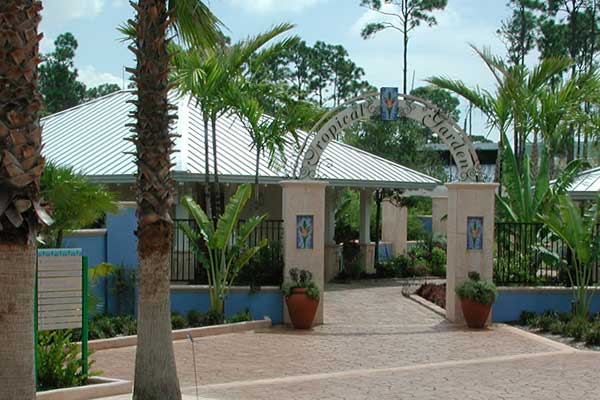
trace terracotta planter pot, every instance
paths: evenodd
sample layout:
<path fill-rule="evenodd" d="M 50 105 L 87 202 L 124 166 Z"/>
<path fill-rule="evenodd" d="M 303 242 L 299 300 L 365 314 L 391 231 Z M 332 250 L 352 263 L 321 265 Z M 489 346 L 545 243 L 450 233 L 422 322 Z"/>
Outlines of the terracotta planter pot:
<path fill-rule="evenodd" d="M 492 306 L 492 304 L 482 304 L 472 301 L 468 299 L 461 299 L 461 306 L 462 310 L 467 326 L 472 329 L 481 329 L 485 328 Z"/>
<path fill-rule="evenodd" d="M 286 296 L 285 299 L 292 325 L 297 329 L 310 329 L 316 313 L 319 304 L 319 300 L 310 298 L 306 293 L 308 289 L 304 288 L 294 288 L 289 296 Z"/>

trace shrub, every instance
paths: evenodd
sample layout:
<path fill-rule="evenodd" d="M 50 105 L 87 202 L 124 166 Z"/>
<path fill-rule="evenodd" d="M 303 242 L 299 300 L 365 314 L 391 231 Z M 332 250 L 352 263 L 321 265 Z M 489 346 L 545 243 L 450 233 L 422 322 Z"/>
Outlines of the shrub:
<path fill-rule="evenodd" d="M 519 319 L 518 321 L 519 325 L 524 326 L 531 325 L 533 320 L 538 316 L 535 312 L 527 311 L 523 311 L 520 315 Z"/>
<path fill-rule="evenodd" d="M 437 247 L 433 247 L 431 253 L 431 271 L 433 275 L 438 276 L 446 276 L 446 253 L 444 249 Z"/>
<path fill-rule="evenodd" d="M 188 323 L 185 318 L 185 317 L 181 315 L 178 313 L 173 313 L 171 317 L 171 322 L 172 328 L 173 330 L 182 329 L 188 327 Z"/>
<path fill-rule="evenodd" d="M 245 311 L 234 315 L 228 318 L 227 317 L 227 322 L 230 323 L 235 323 L 239 322 L 252 321 L 252 317 L 250 312 L 247 308 Z"/>
<path fill-rule="evenodd" d="M 596 321 L 590 325 L 588 330 L 587 331 L 584 336 L 584 339 L 587 345 L 592 346 L 600 346 L 600 322 Z"/>
<path fill-rule="evenodd" d="M 85 385 L 89 377 L 101 374 L 101 372 L 96 372 L 84 374 L 82 370 L 83 361 L 78 357 L 79 349 L 77 344 L 71 342 L 71 333 L 67 330 L 59 330 L 48 332 L 39 332 L 37 347 L 38 356 L 37 371 L 38 379 L 37 383 L 39 391 Z M 94 362 L 94 360 L 88 361 L 88 372 Z"/>
<path fill-rule="evenodd" d="M 551 326 L 557 322 L 561 322 L 558 314 L 554 312 L 548 311 L 537 317 L 531 322 L 533 322 L 532 326 L 544 332 L 551 332 Z"/>
<path fill-rule="evenodd" d="M 565 328 L 565 323 L 559 320 L 555 320 L 549 325 L 548 330 L 551 333 L 555 335 L 563 335 Z"/>
<path fill-rule="evenodd" d="M 421 258 L 415 260 L 415 263 L 413 267 L 413 272 L 414 276 L 419 277 L 426 276 L 428 275 L 430 271 L 426 260 Z"/>
<path fill-rule="evenodd" d="M 580 341 L 587 335 L 591 328 L 591 323 L 584 319 L 578 318 L 574 318 L 566 324 L 565 327 L 564 334 L 578 341 Z"/>
<path fill-rule="evenodd" d="M 495 300 L 497 291 L 496 287 L 492 282 L 482 281 L 478 273 L 474 272 L 469 272 L 469 279 L 456 287 L 456 294 L 462 299 L 467 299 L 482 304 L 492 304 Z"/>
<path fill-rule="evenodd" d="M 381 278 L 393 278 L 397 276 L 396 269 L 395 271 L 394 264 L 390 261 L 386 261 L 388 262 L 382 262 L 378 263 L 375 265 L 376 271 L 377 276 Z"/>
<path fill-rule="evenodd" d="M 197 327 L 204 326 L 205 324 L 205 320 L 206 318 L 204 314 L 196 310 L 190 310 L 187 314 L 187 321 L 190 327 Z"/>
<path fill-rule="evenodd" d="M 393 258 L 386 262 L 376 265 L 378 276 L 383 277 L 391 278 L 392 277 L 398 277 L 402 278 L 405 277 L 412 276 L 414 271 L 412 267 L 414 262 L 411 257 L 404 255 L 400 255 L 400 256 Z"/>

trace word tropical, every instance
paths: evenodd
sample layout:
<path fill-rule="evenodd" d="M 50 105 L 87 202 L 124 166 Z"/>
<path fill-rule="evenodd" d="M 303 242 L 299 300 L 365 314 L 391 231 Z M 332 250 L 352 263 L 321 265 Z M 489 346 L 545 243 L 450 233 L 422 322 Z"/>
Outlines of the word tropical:
<path fill-rule="evenodd" d="M 447 116 L 435 106 L 422 99 L 412 96 L 400 94 L 397 99 L 398 116 L 411 119 L 430 129 L 447 145 L 459 171 L 459 180 L 464 181 L 478 181 L 482 179 L 482 175 L 479 162 L 475 151 L 466 133 L 460 128 L 456 122 Z M 312 179 L 316 178 L 320 159 L 328 144 L 338 136 L 343 130 L 359 120 L 367 119 L 377 115 L 381 115 L 388 110 L 383 110 L 379 93 L 375 92 L 361 96 L 331 112 L 329 118 L 323 124 L 321 120 L 312 131 L 317 133 L 305 151 L 299 177 L 303 179 Z"/>

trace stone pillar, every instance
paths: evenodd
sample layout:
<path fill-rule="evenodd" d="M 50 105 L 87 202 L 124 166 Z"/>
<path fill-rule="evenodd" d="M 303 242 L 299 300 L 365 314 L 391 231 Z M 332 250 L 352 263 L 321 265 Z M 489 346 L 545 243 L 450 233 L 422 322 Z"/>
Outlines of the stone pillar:
<path fill-rule="evenodd" d="M 323 295 L 324 283 L 325 239 L 325 190 L 328 182 L 307 180 L 281 181 L 282 191 L 282 212 L 284 228 L 284 259 L 285 265 L 284 280 L 289 280 L 289 269 L 298 268 L 308 270 L 313 274 L 313 279 Z M 297 237 L 297 216 L 313 216 L 312 243 L 312 248 L 298 248 Z M 324 298 L 322 294 L 314 324 L 323 324 L 323 308 Z M 289 315 L 284 302 L 284 323 L 290 323 Z"/>
<path fill-rule="evenodd" d="M 364 189 L 360 191 L 360 207 L 359 211 L 360 215 L 359 236 L 359 242 L 361 250 L 361 257 L 364 263 L 365 272 L 370 274 L 375 273 L 374 260 L 374 243 L 371 242 L 370 231 L 370 218 L 372 199 L 372 190 Z"/>
<path fill-rule="evenodd" d="M 339 247 L 335 240 L 335 213 L 337 208 L 338 192 L 333 188 L 327 188 L 325 195 L 325 282 L 329 282 L 336 277 L 339 271 L 340 261 Z"/>
<path fill-rule="evenodd" d="M 382 202 L 382 241 L 392 243 L 393 251 L 393 255 L 396 257 L 406 253 L 407 247 L 407 233 L 408 211 L 407 207 L 399 207 L 387 200 Z"/>
<path fill-rule="evenodd" d="M 436 234 L 436 233 L 440 234 L 447 235 L 447 222 L 446 224 L 448 209 L 448 197 L 444 196 L 437 196 L 432 198 L 432 233 Z"/>
<path fill-rule="evenodd" d="M 482 279 L 491 281 L 493 277 L 493 257 L 495 210 L 495 194 L 498 184 L 492 183 L 452 183 L 446 185 L 448 189 L 448 207 L 447 230 L 448 239 L 447 264 L 446 315 L 451 322 L 460 322 L 464 320 L 460 305 L 460 301 L 455 293 L 455 286 L 468 279 L 468 273 L 472 271 L 479 272 Z M 472 246 L 469 250 L 467 241 L 469 220 L 474 221 L 482 221 L 483 225 L 481 241 L 481 246 Z"/>

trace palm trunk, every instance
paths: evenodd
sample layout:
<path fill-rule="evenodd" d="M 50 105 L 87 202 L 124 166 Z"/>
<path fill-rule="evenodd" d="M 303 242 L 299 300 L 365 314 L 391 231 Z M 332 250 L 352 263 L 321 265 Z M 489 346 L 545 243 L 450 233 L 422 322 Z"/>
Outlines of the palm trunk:
<path fill-rule="evenodd" d="M 502 178 L 502 153 L 504 148 L 504 144 L 502 138 L 502 134 L 498 143 L 498 149 L 497 153 L 495 169 L 494 178 L 494 182 L 498 182 L 498 183 L 502 184 L 501 180 Z M 501 186 L 500 189 L 500 193 L 502 193 L 501 190 Z"/>
<path fill-rule="evenodd" d="M 133 141 L 136 147 L 137 181 L 137 207 L 138 227 L 136 234 L 138 238 L 139 273 L 138 340 L 136 352 L 134 389 L 134 398 L 141 400 L 181 399 L 181 396 L 171 338 L 170 297 L 170 265 L 169 260 L 173 231 L 173 224 L 170 214 L 173 202 L 173 183 L 171 175 L 172 136 L 169 129 L 173 117 L 170 113 L 173 107 L 168 104 L 169 74 L 170 58 L 166 36 L 169 19 L 165 0 L 139 0 L 137 4 L 132 3 L 137 12 L 137 17 L 134 23 L 137 32 L 134 51 L 137 58 L 137 67 L 131 71 L 137 84 L 136 110 L 132 113 L 135 118 Z"/>
<path fill-rule="evenodd" d="M 0 361 L 2 365 L 0 369 L 0 399 L 35 399 L 34 369 L 35 371 L 34 354 L 33 316 L 34 312 L 34 277 L 36 258 L 35 247 L 3 244 L 0 247 L 0 283 L 2 288 L 0 292 L 0 337 L 2 345 L 0 349 Z"/>
<path fill-rule="evenodd" d="M 212 131 L 212 143 L 214 174 L 214 179 L 213 188 L 215 201 L 214 214 L 217 219 L 220 216 L 222 211 L 221 208 L 221 198 L 219 178 L 218 171 L 217 146 L 216 129 L 216 115 L 211 115 Z"/>
<path fill-rule="evenodd" d="M 539 169 L 538 143 L 538 134 L 537 130 L 534 130 L 534 134 L 532 146 L 531 151 L 531 167 L 532 181 L 535 182 L 537 181 L 537 177 Z"/>
<path fill-rule="evenodd" d="M 407 95 L 407 58 L 408 36 L 408 30 L 407 19 L 405 18 L 404 28 L 403 35 L 403 93 Z"/>
<path fill-rule="evenodd" d="M 257 150 L 255 164 L 255 180 L 254 201 L 255 209 L 258 210 L 259 208 L 260 197 L 259 192 L 260 188 L 259 181 L 259 176 L 260 154 L 260 148 L 257 144 L 256 148 Z"/>
<path fill-rule="evenodd" d="M 149 399 L 180 399 L 181 395 L 179 387 L 172 344 L 171 331 L 170 280 L 170 268 L 169 255 L 155 253 L 140 259 L 139 272 L 138 333 L 135 370 L 135 382 L 134 395 L 136 399 L 144 400 Z"/>
<path fill-rule="evenodd" d="M 38 27 L 40 20 L 41 2 L 33 0 L 1 0 L 0 5 L 0 38 L 3 56 L 0 60 L 0 285 L 0 399 L 30 400 L 35 399 L 34 327 L 33 322 L 34 300 L 34 282 L 36 259 L 36 238 L 44 212 L 39 203 L 39 192 L 40 178 L 44 165 L 44 160 L 40 153 L 42 140 L 39 122 L 39 112 L 42 102 L 37 86 L 39 55 L 39 44 Z"/>
<path fill-rule="evenodd" d="M 204 114 L 204 109 L 203 112 L 204 133 L 205 161 L 205 172 L 204 193 L 205 209 L 207 217 L 212 221 L 212 209 L 211 205 L 210 184 L 210 165 L 209 156 L 210 152 L 209 147 L 209 119 L 207 114 Z"/>

